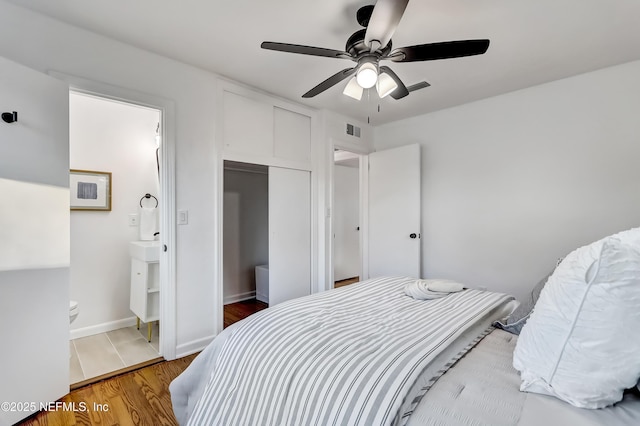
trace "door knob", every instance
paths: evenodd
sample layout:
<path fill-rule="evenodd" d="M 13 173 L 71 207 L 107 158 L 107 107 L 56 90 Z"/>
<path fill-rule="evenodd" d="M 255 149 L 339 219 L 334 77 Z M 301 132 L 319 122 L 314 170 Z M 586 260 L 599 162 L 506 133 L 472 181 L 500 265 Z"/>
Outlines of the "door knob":
<path fill-rule="evenodd" d="M 417 238 L 417 234 L 415 233 L 411 233 L 410 236 L 411 239 L 413 239 Z"/>

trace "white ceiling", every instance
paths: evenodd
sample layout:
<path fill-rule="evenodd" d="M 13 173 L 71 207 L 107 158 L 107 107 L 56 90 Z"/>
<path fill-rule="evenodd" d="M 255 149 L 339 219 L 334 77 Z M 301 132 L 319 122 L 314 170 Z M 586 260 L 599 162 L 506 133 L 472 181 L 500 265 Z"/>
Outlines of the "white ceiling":
<path fill-rule="evenodd" d="M 360 28 L 355 19 L 355 12 L 360 6 L 374 2 L 365 0 L 134 0 L 7 0 L 12 3 L 37 11 L 63 21 L 204 69 L 312 107 L 330 109 L 375 125 L 449 107 L 609 66 L 640 59 L 640 0 L 411 0 L 393 38 L 394 47 L 461 39 L 488 38 L 491 42 L 488 52 L 481 56 L 417 63 L 388 63 L 407 85 L 424 80 L 433 85 L 397 101 L 389 97 L 379 101 L 375 92 L 359 102 L 342 95 L 344 82 L 311 99 L 301 99 L 302 94 L 339 70 L 353 66 L 352 61 L 262 50 L 259 45 L 263 40 L 308 45 L 343 50 L 347 37 Z"/>

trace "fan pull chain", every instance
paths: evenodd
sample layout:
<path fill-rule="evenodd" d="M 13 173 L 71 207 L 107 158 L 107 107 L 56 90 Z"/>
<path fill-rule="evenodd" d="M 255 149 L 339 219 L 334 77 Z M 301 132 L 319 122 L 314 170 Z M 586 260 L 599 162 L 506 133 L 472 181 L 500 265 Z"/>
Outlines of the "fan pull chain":
<path fill-rule="evenodd" d="M 367 89 L 367 106 L 370 105 L 371 101 L 370 96 L 371 90 L 369 89 Z M 367 120 L 367 124 L 370 124 L 370 115 L 368 114 Z M 368 107 L 367 109 L 369 109 Z"/>

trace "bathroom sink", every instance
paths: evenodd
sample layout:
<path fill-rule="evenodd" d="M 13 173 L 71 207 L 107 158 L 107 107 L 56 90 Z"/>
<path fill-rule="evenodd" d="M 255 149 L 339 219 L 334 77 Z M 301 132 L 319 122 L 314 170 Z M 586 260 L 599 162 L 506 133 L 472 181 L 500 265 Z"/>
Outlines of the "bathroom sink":
<path fill-rule="evenodd" d="M 159 261 L 160 247 L 160 241 L 131 241 L 130 244 L 130 253 L 131 257 L 147 262 L 155 262 Z"/>

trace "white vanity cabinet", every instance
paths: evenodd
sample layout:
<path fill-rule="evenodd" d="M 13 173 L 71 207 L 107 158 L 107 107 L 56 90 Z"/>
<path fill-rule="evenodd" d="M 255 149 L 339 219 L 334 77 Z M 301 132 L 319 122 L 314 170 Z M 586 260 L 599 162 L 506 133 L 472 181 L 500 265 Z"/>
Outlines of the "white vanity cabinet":
<path fill-rule="evenodd" d="M 132 256 L 131 261 L 130 304 L 131 311 L 137 316 L 138 329 L 141 321 L 147 324 L 148 330 L 147 336 L 149 341 L 151 340 L 152 323 L 159 320 L 159 259 L 155 252 L 157 251 L 159 256 L 159 245 L 155 242 L 132 242 L 130 251 Z"/>

